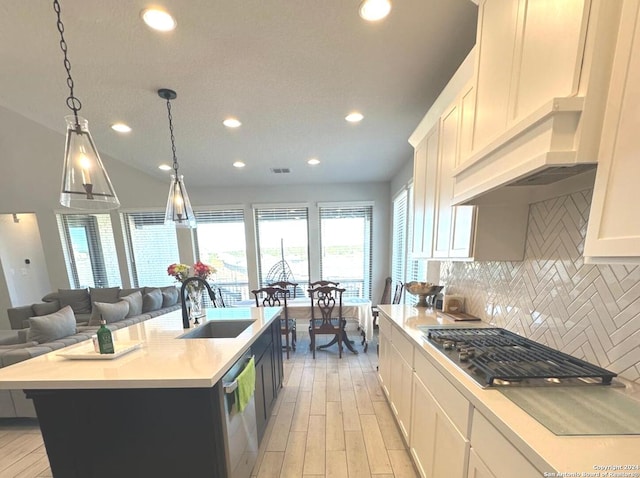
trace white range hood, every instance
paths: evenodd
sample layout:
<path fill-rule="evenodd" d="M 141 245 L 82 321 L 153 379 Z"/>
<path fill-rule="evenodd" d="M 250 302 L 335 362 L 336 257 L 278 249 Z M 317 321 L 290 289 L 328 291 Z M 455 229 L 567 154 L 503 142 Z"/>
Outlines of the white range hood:
<path fill-rule="evenodd" d="M 585 148 L 580 148 L 580 137 L 584 98 L 579 97 L 555 98 L 521 121 L 483 148 L 475 153 L 453 172 L 455 179 L 453 203 L 457 205 L 464 204 L 472 204 L 480 197 L 504 187 L 547 185 L 590 170 L 596 167 L 597 158 L 595 154 L 586 154 Z"/>

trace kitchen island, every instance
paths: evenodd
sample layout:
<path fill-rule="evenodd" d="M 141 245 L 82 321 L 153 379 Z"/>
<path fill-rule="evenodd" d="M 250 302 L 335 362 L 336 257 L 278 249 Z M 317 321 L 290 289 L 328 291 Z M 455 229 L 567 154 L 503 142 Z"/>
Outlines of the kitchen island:
<path fill-rule="evenodd" d="M 397 305 L 380 305 L 380 355 L 379 378 L 421 476 L 446 476 L 460 478 L 497 478 L 555 476 L 640 476 L 640 429 L 629 435 L 600 434 L 564 436 L 554 434 L 496 388 L 483 388 L 430 343 L 424 340 L 422 327 L 488 327 L 484 322 L 457 323 L 438 315 L 431 309 Z M 596 384 L 597 390 L 636 399 L 639 386 L 616 379 L 617 387 Z M 578 400 L 592 385 L 584 387 L 576 386 L 566 390 Z M 565 417 L 567 422 L 582 419 L 577 409 Z M 620 412 L 604 400 L 601 405 L 613 414 Z M 543 393 L 540 388 L 520 389 L 523 393 L 529 390 L 532 395 Z"/>
<path fill-rule="evenodd" d="M 111 360 L 70 360 L 58 354 L 92 349 L 89 341 L 22 362 L 0 370 L 0 388 L 24 390 L 34 401 L 53 475 L 63 477 L 161 476 L 228 477 L 223 397 L 221 380 L 230 367 L 249 351 L 256 356 L 256 413 L 264 428 L 282 381 L 281 337 L 278 318 L 282 308 L 208 309 L 207 316 L 198 327 L 205 330 L 212 322 L 215 330 L 220 323 L 224 338 L 180 338 L 186 334 L 193 336 L 199 328 L 183 330 L 180 310 L 112 332 L 116 343 L 141 343 L 139 348 Z M 221 324 L 234 322 L 248 325 L 231 333 Z"/>

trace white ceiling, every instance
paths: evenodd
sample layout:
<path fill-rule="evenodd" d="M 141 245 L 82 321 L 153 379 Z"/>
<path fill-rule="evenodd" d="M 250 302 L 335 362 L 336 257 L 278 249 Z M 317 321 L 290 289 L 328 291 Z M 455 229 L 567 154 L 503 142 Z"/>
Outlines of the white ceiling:
<path fill-rule="evenodd" d="M 388 181 L 413 153 L 407 139 L 475 42 L 477 7 L 469 0 L 394 0 L 391 16 L 379 23 L 367 23 L 356 14 L 360 0 L 164 0 L 161 5 L 173 14 L 179 26 L 171 33 L 156 33 L 143 24 L 138 13 L 150 4 L 135 0 L 61 0 L 63 19 L 77 95 L 99 150 L 158 178 L 167 178 L 168 174 L 157 169 L 159 163 L 172 163 L 166 104 L 156 95 L 157 88 L 174 88 L 179 96 L 172 104 L 178 161 L 188 186 L 223 186 Z M 64 134 L 67 92 L 55 16 L 51 0 L 0 1 L 0 105 Z M 227 115 L 239 118 L 244 126 L 235 130 L 226 129 L 221 122 Z M 108 127 L 119 120 L 134 128 L 128 135 L 117 134 Z M 361 124 L 348 124 L 343 118 L 354 109 L 366 115 Z M 272 174 L 269 168 L 290 168 L 291 174 Z M 248 164 L 242 171 L 231 166 L 236 159 Z M 311 168 L 305 162 L 315 156 L 322 164 Z"/>

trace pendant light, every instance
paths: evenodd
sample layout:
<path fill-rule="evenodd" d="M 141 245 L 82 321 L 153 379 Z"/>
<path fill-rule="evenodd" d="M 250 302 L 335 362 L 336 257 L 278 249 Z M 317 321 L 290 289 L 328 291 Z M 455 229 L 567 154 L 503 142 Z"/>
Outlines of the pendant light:
<path fill-rule="evenodd" d="M 172 177 L 165 215 L 165 224 L 173 223 L 176 227 L 195 228 L 196 226 L 195 216 L 184 184 L 183 176 L 178 174 L 178 166 L 172 120 L 171 107 L 170 100 L 176 99 L 177 95 L 175 91 L 168 89 L 158 89 L 158 95 L 166 100 L 167 106 L 171 142 L 173 158 L 173 167 L 174 173 Z"/>
<path fill-rule="evenodd" d="M 118 208 L 120 204 L 89 131 L 87 120 L 77 114 L 82 106 L 80 101 L 74 94 L 74 84 L 71 74 L 71 66 L 68 56 L 68 48 L 64 36 L 64 26 L 61 19 L 61 8 L 58 0 L 53 0 L 53 6 L 57 16 L 57 26 L 60 36 L 60 47 L 64 56 L 64 66 L 67 73 L 67 85 L 69 89 L 69 95 L 66 100 L 66 104 L 73 114 L 65 117 L 67 125 L 64 162 L 60 200 L 61 205 L 71 208 L 96 210 L 97 209 L 106 210 Z"/>

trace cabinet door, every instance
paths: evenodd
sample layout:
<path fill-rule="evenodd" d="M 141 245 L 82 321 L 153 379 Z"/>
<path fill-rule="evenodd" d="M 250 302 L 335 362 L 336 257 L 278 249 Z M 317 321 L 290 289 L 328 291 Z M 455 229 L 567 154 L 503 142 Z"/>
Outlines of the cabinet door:
<path fill-rule="evenodd" d="M 380 318 L 379 351 L 379 355 L 378 376 L 385 394 L 390 399 L 390 352 L 391 344 L 388 336 L 382 332 L 382 321 L 387 319 Z"/>
<path fill-rule="evenodd" d="M 414 375 L 413 388 L 412 433 L 410 443 L 410 449 L 422 476 L 426 478 L 446 476 L 448 477 L 463 478 L 467 477 L 467 466 L 469 450 L 469 442 L 460 433 L 419 378 Z"/>
<path fill-rule="evenodd" d="M 624 2 L 604 121 L 595 183 L 584 252 L 585 256 L 594 258 L 594 262 L 640 262 L 640 222 L 637 211 L 637 205 L 640 201 L 640 189 L 637 182 L 640 177 L 640 162 L 637 157 L 640 144 L 637 126 L 640 122 L 640 27 L 640 2 L 634 0 Z"/>
<path fill-rule="evenodd" d="M 470 453 L 469 464 L 469 468 L 467 478 L 496 478 L 487 467 L 480 459 L 473 448 L 471 448 Z"/>
<path fill-rule="evenodd" d="M 409 437 L 411 426 L 411 403 L 412 381 L 413 370 L 411 365 L 407 363 L 393 343 L 390 348 L 391 378 L 390 376 L 391 384 L 389 392 L 391 408 L 395 415 L 405 440 L 409 443 Z"/>
<path fill-rule="evenodd" d="M 427 258 L 432 257 L 434 223 L 436 171 L 437 166 L 439 127 L 437 123 L 418 146 L 415 151 L 414 158 L 413 214 L 414 220 L 413 226 L 412 249 L 413 256 Z"/>
<path fill-rule="evenodd" d="M 476 95 L 475 122 L 473 136 L 473 147 L 474 151 L 483 147 L 505 130 L 509 105 L 509 93 L 511 88 L 512 68 L 514 61 L 514 46 L 516 35 L 519 6 L 520 0 L 482 0 L 479 9 L 477 44 Z"/>
<path fill-rule="evenodd" d="M 451 202 L 453 194 L 454 179 L 452 174 L 457 155 L 459 111 L 458 104 L 454 103 L 442 116 L 440 122 L 440 140 L 438 162 L 436 192 L 436 200 L 437 204 L 435 222 L 436 226 L 433 256 L 437 258 L 449 258 L 452 220 L 452 209 Z"/>

